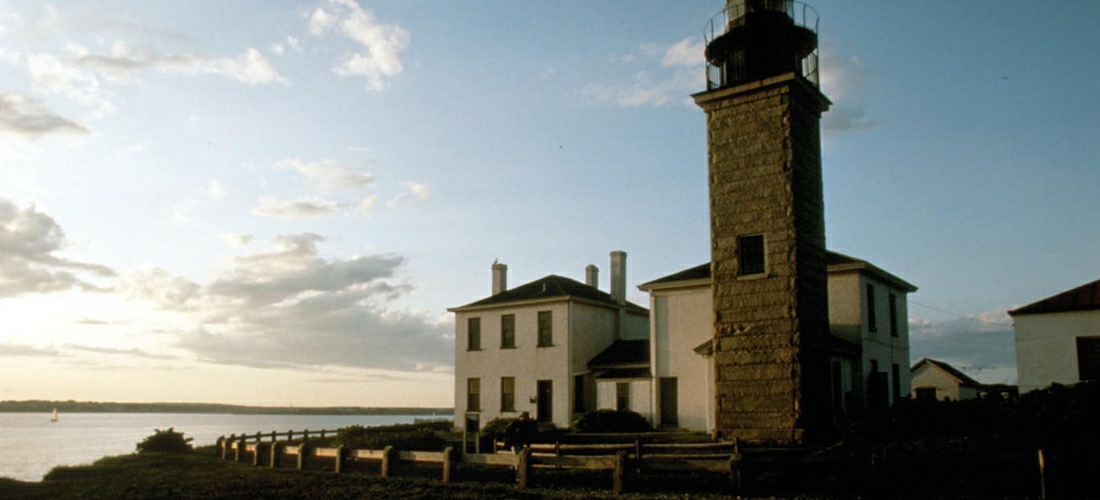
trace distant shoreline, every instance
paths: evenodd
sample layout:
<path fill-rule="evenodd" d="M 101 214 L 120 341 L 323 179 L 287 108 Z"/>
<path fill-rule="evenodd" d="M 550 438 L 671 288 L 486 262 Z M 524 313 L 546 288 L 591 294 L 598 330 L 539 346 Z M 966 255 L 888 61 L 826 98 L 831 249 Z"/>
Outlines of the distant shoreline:
<path fill-rule="evenodd" d="M 173 403 L 169 402 L 137 403 L 62 401 L 30 400 L 32 401 L 0 401 L 0 413 L 50 413 L 55 409 L 60 413 L 194 413 L 260 415 L 415 415 L 448 417 L 453 415 L 454 408 L 395 407 L 273 407 L 219 404 L 209 403 Z"/>

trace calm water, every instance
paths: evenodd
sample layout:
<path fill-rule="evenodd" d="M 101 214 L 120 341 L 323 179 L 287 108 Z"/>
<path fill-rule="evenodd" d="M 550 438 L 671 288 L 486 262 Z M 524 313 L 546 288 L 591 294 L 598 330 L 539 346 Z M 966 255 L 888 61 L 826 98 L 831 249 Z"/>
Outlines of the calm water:
<path fill-rule="evenodd" d="M 273 431 L 335 429 L 352 425 L 373 426 L 413 422 L 419 416 L 401 415 L 372 416 L 322 415 L 250 415 L 153 413 L 149 414 L 107 414 L 103 413 L 61 414 L 58 422 L 50 422 L 48 414 L 26 413 L 0 413 L 0 470 L 0 476 L 29 481 L 38 481 L 51 469 L 59 465 L 76 465 L 89 464 L 104 456 L 128 454 L 135 451 L 136 444 L 159 429 L 163 430 L 172 427 L 193 439 L 192 444 L 198 446 L 212 444 L 222 435 Z"/>

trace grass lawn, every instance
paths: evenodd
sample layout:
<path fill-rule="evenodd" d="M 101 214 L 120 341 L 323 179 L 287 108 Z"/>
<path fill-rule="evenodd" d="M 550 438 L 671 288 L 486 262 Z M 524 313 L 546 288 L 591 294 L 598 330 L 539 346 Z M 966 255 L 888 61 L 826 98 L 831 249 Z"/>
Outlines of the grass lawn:
<path fill-rule="evenodd" d="M 0 498 L 13 500 L 26 499 L 276 499 L 335 499 L 380 498 L 388 500 L 433 498 L 548 499 L 616 498 L 610 492 L 610 478 L 602 474 L 584 474 L 558 473 L 538 475 L 533 488 L 518 491 L 512 483 L 510 471 L 498 470 L 478 471 L 466 470 L 458 471 L 456 480 L 450 485 L 441 484 L 435 471 L 419 474 L 414 470 L 405 471 L 405 477 L 386 479 L 370 473 L 354 473 L 339 475 L 324 471 L 308 471 L 301 473 L 292 469 L 271 469 L 219 460 L 208 449 L 201 452 L 177 454 L 161 453 L 138 454 L 104 458 L 89 466 L 59 467 L 50 472 L 42 482 L 32 483 L 0 478 Z M 666 483 L 640 487 L 666 491 L 652 493 L 630 492 L 618 498 L 686 498 L 685 494 Z M 700 491 L 697 484 L 689 498 L 730 498 L 722 490 Z"/>

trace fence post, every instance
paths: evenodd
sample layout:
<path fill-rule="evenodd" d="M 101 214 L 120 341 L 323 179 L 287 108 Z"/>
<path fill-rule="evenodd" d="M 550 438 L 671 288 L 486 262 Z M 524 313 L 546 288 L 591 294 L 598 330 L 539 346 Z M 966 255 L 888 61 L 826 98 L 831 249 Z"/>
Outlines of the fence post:
<path fill-rule="evenodd" d="M 733 445 L 733 450 L 729 460 L 729 477 L 732 488 L 735 492 L 741 490 L 741 485 L 740 462 L 742 458 L 739 449 L 739 439 L 735 439 Z"/>
<path fill-rule="evenodd" d="M 383 454 L 381 468 L 381 474 L 383 478 L 389 478 L 392 472 L 393 452 L 393 446 L 386 446 L 383 451 Z"/>
<path fill-rule="evenodd" d="M 1047 500 L 1047 493 L 1045 473 L 1045 459 L 1044 454 L 1042 449 L 1038 449 L 1038 461 L 1040 481 L 1041 493 L 1040 500 Z"/>
<path fill-rule="evenodd" d="M 236 442 L 235 450 L 234 461 L 239 463 L 244 461 L 244 453 L 245 438 L 242 433 L 242 437 L 238 438 Z"/>
<path fill-rule="evenodd" d="M 275 442 L 277 439 L 277 435 L 276 431 L 272 430 L 271 433 L 270 437 L 272 442 Z"/>
<path fill-rule="evenodd" d="M 337 447 L 334 469 L 335 474 L 340 474 L 344 472 L 345 463 L 344 465 L 345 455 L 345 447 L 342 445 Z"/>
<path fill-rule="evenodd" d="M 235 434 L 231 434 L 223 443 L 221 458 L 224 460 L 228 459 L 228 452 L 229 448 L 235 437 Z"/>
<path fill-rule="evenodd" d="M 616 452 L 613 473 L 613 494 L 618 495 L 622 494 L 623 490 L 623 485 L 625 473 L 625 465 L 626 453 L 622 451 Z"/>
<path fill-rule="evenodd" d="M 270 455 L 269 468 L 277 468 L 279 464 L 281 453 L 282 444 L 276 441 L 272 441 L 270 449 Z"/>
<path fill-rule="evenodd" d="M 452 464 L 453 447 L 446 447 L 443 452 L 443 459 L 442 484 L 449 484 L 451 476 Z"/>
<path fill-rule="evenodd" d="M 302 441 L 298 448 L 297 466 L 297 470 L 301 471 L 305 469 L 306 463 L 306 459 L 308 451 L 308 445 L 306 441 Z"/>
<path fill-rule="evenodd" d="M 215 455 L 224 459 L 224 447 L 225 437 L 220 435 L 216 442 Z"/>
<path fill-rule="evenodd" d="M 303 432 L 303 441 L 309 439 L 309 430 L 307 429 L 306 428 Z"/>
<path fill-rule="evenodd" d="M 322 429 L 320 432 L 320 437 L 321 439 L 325 439 L 326 435 L 326 430 Z"/>
<path fill-rule="evenodd" d="M 261 453 L 262 443 L 258 440 L 255 444 L 252 463 L 253 466 L 259 466 L 261 463 Z"/>
<path fill-rule="evenodd" d="M 517 465 L 517 484 L 518 488 L 523 489 L 527 488 L 530 471 L 530 464 L 529 460 L 531 452 L 529 448 L 524 448 L 517 457 L 518 462 Z"/>

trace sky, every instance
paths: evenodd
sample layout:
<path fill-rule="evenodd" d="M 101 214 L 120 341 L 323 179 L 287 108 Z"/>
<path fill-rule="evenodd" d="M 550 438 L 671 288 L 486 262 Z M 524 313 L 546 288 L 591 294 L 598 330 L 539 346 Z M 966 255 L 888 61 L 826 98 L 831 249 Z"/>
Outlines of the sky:
<path fill-rule="evenodd" d="M 704 89 L 702 27 L 722 6 L 722 0 L 518 2 L 514 0 L 113 1 L 59 2 L 0 0 L 0 318 L 0 399 L 211 402 L 276 406 L 450 406 L 453 402 L 453 308 L 490 295 L 492 262 L 506 263 L 512 287 L 553 273 L 583 281 L 585 265 L 597 264 L 606 291 L 610 251 L 627 251 L 629 300 L 649 304 L 636 285 L 709 261 L 705 122 L 690 96 Z M 822 90 L 834 103 L 823 119 L 823 163 L 828 248 L 872 263 L 920 287 L 908 300 L 912 363 L 926 356 L 949 362 L 984 383 L 1016 381 L 1010 310 L 1100 277 L 1100 95 L 1093 88 L 1100 79 L 1100 3 L 1080 0 L 1049 7 L 1029 0 L 922 1 L 818 0 Z"/>

